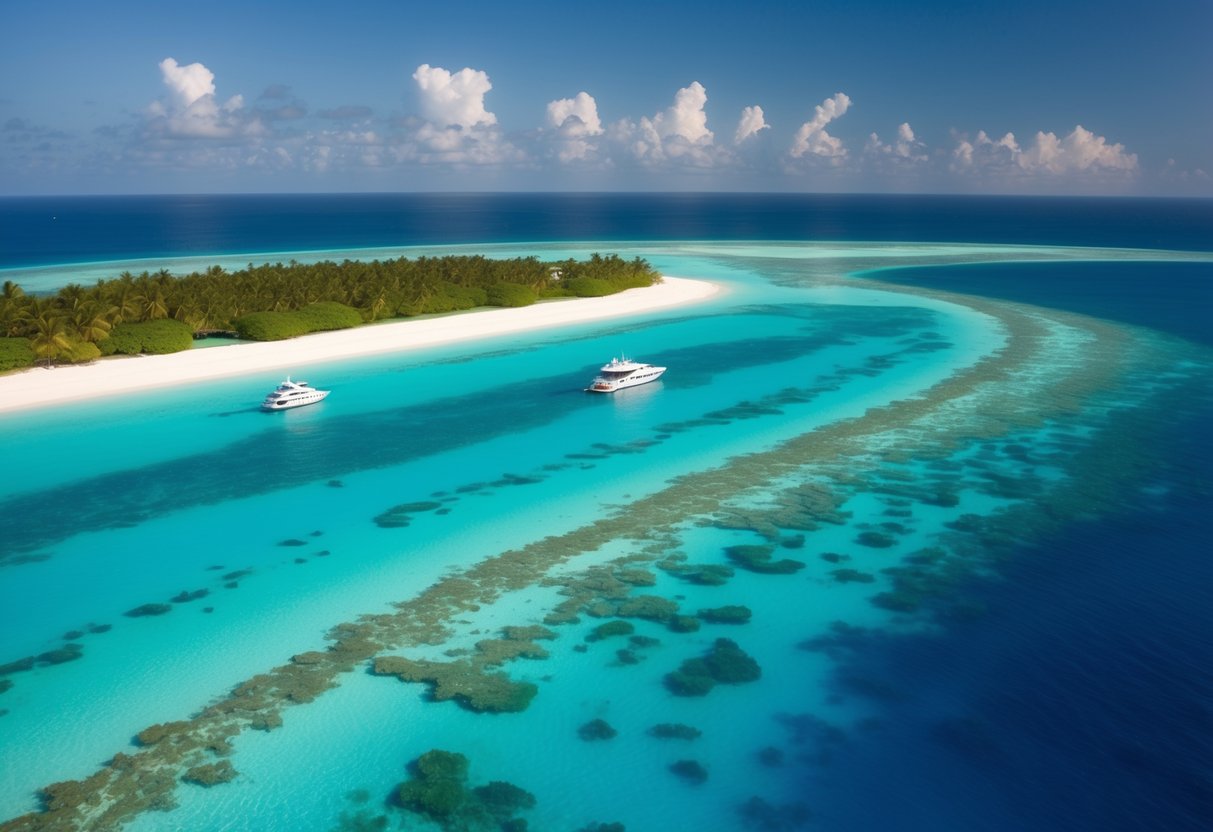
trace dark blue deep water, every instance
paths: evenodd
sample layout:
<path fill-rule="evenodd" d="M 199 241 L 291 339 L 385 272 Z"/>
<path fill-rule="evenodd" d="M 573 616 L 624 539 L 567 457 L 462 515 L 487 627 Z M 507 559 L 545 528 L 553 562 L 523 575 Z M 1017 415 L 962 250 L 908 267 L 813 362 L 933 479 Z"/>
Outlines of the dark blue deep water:
<path fill-rule="evenodd" d="M 881 637 L 864 644 L 841 674 L 850 678 L 877 679 L 896 693 L 887 719 L 871 737 L 840 753 L 823 780 L 834 797 L 822 809 L 833 828 L 920 830 L 1152 830 L 1165 831 L 1213 829 L 1213 497 L 1208 484 L 1213 465 L 1213 384 L 1210 378 L 1199 401 L 1178 402 L 1175 423 L 1160 428 L 1151 447 L 1156 480 L 1114 514 L 1080 523 L 1014 557 L 997 581 L 969 586 L 966 593 L 987 611 L 983 617 L 928 637 Z M 1108 262 L 991 264 L 884 270 L 871 275 L 882 280 L 1018 301 L 1147 327 L 1204 344 L 1213 344 L 1213 266 L 1207 263 Z M 871 789 L 872 800 L 855 800 L 858 783 Z"/>
<path fill-rule="evenodd" d="M 872 275 L 882 280 L 1028 303 L 1156 329 L 1213 346 L 1213 262 L 1159 262 L 1105 261 L 1093 262 L 1007 263 L 883 270 Z"/>
<path fill-rule="evenodd" d="M 826 240 L 987 242 L 1213 250 L 1213 200 L 781 194 L 349 194 L 345 195 L 247 195 L 0 198 L 0 268 L 207 253 L 247 253 L 426 244 L 590 240 Z"/>
<path fill-rule="evenodd" d="M 1207 432 L 1213 424 L 1213 410 L 1206 401 L 1176 432 L 1157 443 L 1159 490 L 1136 509 L 1079 524 L 1016 557 L 998 581 L 967 587 L 967 594 L 987 610 L 982 618 L 924 637 L 878 637 L 860 648 L 842 675 L 879 681 L 883 689 L 897 692 L 878 728 L 838 752 L 812 792 L 826 797 L 818 807 L 823 825 L 834 829 L 1001 832 L 1070 830 L 1192 832 L 1213 827 L 1213 615 L 1211 611 L 1213 519 L 1207 485 L 1213 459 Z"/>

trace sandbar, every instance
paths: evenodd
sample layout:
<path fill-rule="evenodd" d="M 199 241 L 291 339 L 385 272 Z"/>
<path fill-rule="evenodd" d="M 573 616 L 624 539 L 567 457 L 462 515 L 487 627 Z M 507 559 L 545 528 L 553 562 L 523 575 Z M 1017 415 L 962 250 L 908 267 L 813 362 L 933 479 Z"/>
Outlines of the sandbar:
<path fill-rule="evenodd" d="M 310 364 L 423 348 L 645 313 L 703 301 L 722 290 L 718 283 L 664 275 L 660 283 L 603 297 L 548 301 L 525 307 L 486 309 L 428 318 L 395 321 L 271 342 L 233 344 L 164 355 L 105 358 L 87 365 L 32 368 L 0 377 L 0 413 L 21 410 L 275 370 L 287 371 Z"/>

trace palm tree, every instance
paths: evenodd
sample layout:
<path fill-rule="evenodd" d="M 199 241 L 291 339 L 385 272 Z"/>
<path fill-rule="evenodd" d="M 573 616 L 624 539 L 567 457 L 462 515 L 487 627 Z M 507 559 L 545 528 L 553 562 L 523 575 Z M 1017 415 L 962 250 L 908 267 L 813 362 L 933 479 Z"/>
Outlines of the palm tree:
<path fill-rule="evenodd" d="M 140 313 L 139 296 L 132 282 L 128 280 L 119 280 L 106 285 L 103 296 L 113 309 L 112 323 L 116 324 L 128 320 L 134 320 L 138 318 Z"/>
<path fill-rule="evenodd" d="M 71 349 L 71 343 L 67 335 L 64 318 L 59 312 L 48 305 L 38 304 L 36 311 L 32 318 L 33 333 L 31 343 L 37 358 L 45 358 L 48 368 L 54 359 L 60 358 L 63 354 Z"/>
<path fill-rule="evenodd" d="M 90 300 L 81 303 L 70 312 L 71 329 L 80 340 L 85 342 L 94 343 L 107 337 L 112 327 L 110 322 L 112 314 L 112 308 L 108 308 L 98 301 Z"/>

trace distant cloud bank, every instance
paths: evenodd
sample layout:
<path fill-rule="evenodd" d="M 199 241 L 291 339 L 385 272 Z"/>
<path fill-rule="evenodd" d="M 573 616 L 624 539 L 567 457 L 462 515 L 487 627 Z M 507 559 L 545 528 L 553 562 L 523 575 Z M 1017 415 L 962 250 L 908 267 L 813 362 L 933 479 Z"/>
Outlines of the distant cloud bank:
<path fill-rule="evenodd" d="M 696 80 L 675 91 L 668 107 L 650 115 L 626 116 L 605 123 L 596 97 L 585 89 L 536 107 L 536 124 L 503 128 L 488 101 L 494 87 L 487 71 L 466 67 L 454 71 L 423 62 L 400 86 L 416 103 L 416 113 L 384 115 L 361 103 L 343 102 L 312 112 L 287 86 L 270 86 L 247 107 L 241 93 L 219 98 L 215 73 L 201 62 L 183 64 L 168 56 L 158 64 L 163 92 L 139 114 L 136 124 L 97 130 L 97 135 L 114 141 L 103 163 L 110 170 L 135 167 L 186 170 L 334 173 L 396 170 L 405 182 L 409 173 L 478 170 L 609 174 L 630 171 L 636 176 L 695 175 L 711 189 L 710 175 L 751 175 L 792 188 L 851 180 L 907 187 L 948 182 L 959 188 L 1048 189 L 1048 183 L 1109 184 L 1132 182 L 1142 174 L 1136 153 L 1078 124 L 1063 135 L 1041 130 L 1023 144 L 1010 131 L 997 138 L 981 129 L 972 135 L 954 128 L 946 145 L 929 146 L 906 121 L 891 129 L 888 141 L 873 131 L 863 140 L 848 138 L 846 115 L 861 104 L 841 90 L 816 103 L 806 102 L 803 121 L 796 126 L 771 124 L 761 105 L 744 106 L 731 131 L 719 138 L 709 119 L 709 90 Z M 17 118 L 4 126 L 12 142 L 47 134 Z M 1205 171 L 1175 171 L 1173 165 L 1159 175 L 1175 181 L 1208 182 Z"/>

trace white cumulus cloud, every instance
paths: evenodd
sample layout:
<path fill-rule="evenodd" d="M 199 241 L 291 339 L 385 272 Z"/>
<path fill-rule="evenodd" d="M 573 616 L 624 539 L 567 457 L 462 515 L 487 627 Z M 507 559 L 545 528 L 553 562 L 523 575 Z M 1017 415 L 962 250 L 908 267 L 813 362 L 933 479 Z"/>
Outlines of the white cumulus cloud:
<path fill-rule="evenodd" d="M 497 123 L 496 116 L 485 108 L 484 97 L 493 87 L 486 72 L 465 68 L 455 73 L 423 63 L 413 74 L 420 94 L 421 113 L 426 120 L 439 127 L 457 126 L 462 127 L 489 126 Z"/>
<path fill-rule="evenodd" d="M 707 128 L 707 116 L 704 108 L 707 101 L 706 89 L 696 81 L 677 92 L 673 106 L 654 117 L 654 127 L 662 138 L 679 137 L 692 144 L 710 144 L 714 137 L 712 131 Z"/>
<path fill-rule="evenodd" d="M 707 90 L 696 80 L 677 92 L 672 106 L 650 117 L 641 117 L 638 123 L 625 118 L 611 126 L 610 137 L 613 143 L 622 147 L 625 152 L 645 164 L 654 165 L 670 162 L 686 166 L 704 168 L 712 167 L 730 158 L 728 152 L 714 144 L 714 133 L 708 128 L 705 107 L 707 100 Z"/>
<path fill-rule="evenodd" d="M 848 111 L 852 100 L 844 93 L 840 92 L 815 107 L 813 119 L 802 124 L 795 135 L 789 153 L 793 159 L 810 158 L 822 159 L 833 165 L 841 165 L 847 156 L 847 150 L 841 140 L 829 134 L 825 129 L 830 123 L 843 116 Z"/>
<path fill-rule="evenodd" d="M 214 74 L 201 63 L 195 63 L 184 66 L 179 65 L 175 59 L 169 57 L 160 62 L 159 66 L 164 82 L 181 107 L 188 107 L 204 96 L 213 96 L 215 92 Z"/>
<path fill-rule="evenodd" d="M 926 145 L 918 139 L 909 123 L 903 123 L 899 126 L 896 140 L 890 143 L 883 142 L 875 132 L 871 133 L 863 152 L 877 167 L 891 171 L 903 171 L 925 164 L 928 160 Z"/>
<path fill-rule="evenodd" d="M 769 129 L 769 125 L 765 122 L 764 113 L 760 105 L 746 106 L 742 111 L 734 138 L 734 144 L 740 145 L 747 139 L 755 135 L 761 130 Z"/>
<path fill-rule="evenodd" d="M 1078 125 L 1062 139 L 1052 132 L 1037 132 L 1032 143 L 1022 147 L 1010 131 L 997 141 L 980 130 L 975 140 L 959 139 L 952 155 L 951 167 L 954 172 L 1026 177 L 1087 176 L 1131 176 L 1139 172 L 1137 155 L 1126 151 L 1122 143 L 1111 144 L 1104 138 Z"/>
<path fill-rule="evenodd" d="M 600 135 L 604 132 L 600 120 L 595 99 L 583 90 L 573 98 L 555 100 L 547 104 L 547 120 L 549 127 L 566 130 L 576 135 Z"/>
<path fill-rule="evenodd" d="M 546 109 L 548 134 L 552 137 L 556 157 L 562 162 L 582 161 L 594 158 L 598 152 L 597 138 L 605 133 L 598 113 L 596 100 L 583 90 L 572 98 L 560 99 L 549 102 Z"/>
<path fill-rule="evenodd" d="M 217 99 L 214 73 L 201 63 L 181 65 L 171 56 L 158 63 L 162 80 L 169 93 L 168 101 L 155 101 L 147 108 L 150 119 L 149 128 L 153 134 L 171 138 L 229 138 L 237 136 L 257 136 L 267 132 L 256 115 L 245 113 L 243 95 L 234 95 L 221 105 Z"/>
<path fill-rule="evenodd" d="M 466 68 L 453 73 L 443 68 L 422 63 L 412 75 L 418 90 L 422 121 L 393 152 L 397 160 L 457 166 L 480 166 L 522 161 L 522 153 L 505 139 L 498 128 L 496 115 L 485 108 L 485 95 L 493 88 L 487 72 Z"/>

